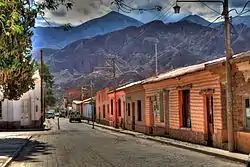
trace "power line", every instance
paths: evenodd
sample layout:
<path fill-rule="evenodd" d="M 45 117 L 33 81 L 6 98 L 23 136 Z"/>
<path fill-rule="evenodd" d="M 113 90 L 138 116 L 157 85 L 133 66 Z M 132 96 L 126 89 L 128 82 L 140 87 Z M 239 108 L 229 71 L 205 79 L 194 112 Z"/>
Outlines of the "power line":
<path fill-rule="evenodd" d="M 204 2 L 203 2 L 200 0 L 198 1 L 200 2 L 208 8 L 213 11 L 216 12 L 216 13 L 221 15 L 221 13 L 216 10 L 212 8 Z"/>

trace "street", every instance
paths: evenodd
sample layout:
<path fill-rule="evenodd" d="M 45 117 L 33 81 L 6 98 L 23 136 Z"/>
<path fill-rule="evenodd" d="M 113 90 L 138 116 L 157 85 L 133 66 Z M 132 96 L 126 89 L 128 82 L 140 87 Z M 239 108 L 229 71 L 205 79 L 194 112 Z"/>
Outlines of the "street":
<path fill-rule="evenodd" d="M 60 118 L 60 132 L 43 133 L 35 135 L 30 142 L 15 160 L 11 163 L 10 167 L 61 167 L 63 166 L 68 167 L 144 167 L 188 167 L 196 167 L 200 166 L 215 167 L 242 167 L 246 165 L 227 160 L 187 150 L 161 144 L 143 139 L 140 139 L 130 136 L 105 130 L 92 129 L 91 126 L 81 123 L 69 123 L 68 119 Z"/>

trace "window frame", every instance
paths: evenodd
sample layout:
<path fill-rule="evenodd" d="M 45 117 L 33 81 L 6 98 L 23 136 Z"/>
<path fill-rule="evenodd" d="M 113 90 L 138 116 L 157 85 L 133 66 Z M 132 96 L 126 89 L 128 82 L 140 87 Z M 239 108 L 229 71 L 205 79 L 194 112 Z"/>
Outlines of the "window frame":
<path fill-rule="evenodd" d="M 180 89 L 178 90 L 179 100 L 179 105 L 178 103 L 179 108 L 179 112 L 180 128 L 192 129 L 190 128 L 192 128 L 191 113 L 191 89 L 189 88 L 185 89 Z M 185 91 L 189 91 L 189 102 L 188 106 L 189 108 L 187 113 L 185 114 L 187 117 L 185 121 L 186 121 L 186 127 L 184 124 L 184 116 L 183 101 L 184 96 L 182 95 L 184 95 L 183 92 Z M 189 119 L 190 116 L 190 123 L 188 123 Z"/>
<path fill-rule="evenodd" d="M 164 101 L 164 94 L 162 90 L 160 93 L 159 91 L 159 119 L 160 123 L 164 123 L 165 121 L 165 116 Z"/>
<path fill-rule="evenodd" d="M 131 107 L 130 103 L 131 102 L 127 103 L 127 111 L 129 118 L 131 115 Z"/>
<path fill-rule="evenodd" d="M 102 114 L 103 112 L 103 118 L 106 118 L 106 106 L 107 105 L 103 104 L 103 109 Z"/>
<path fill-rule="evenodd" d="M 111 115 L 113 115 L 114 107 L 114 103 L 113 99 L 110 100 L 111 106 L 110 104 L 111 110 Z"/>
<path fill-rule="evenodd" d="M 250 95 L 248 96 L 243 96 L 242 100 L 242 104 L 243 118 L 243 126 L 244 130 L 250 131 L 250 123 L 248 126 L 247 121 L 247 119 L 249 119 L 250 121 L 250 117 L 248 118 L 247 118 L 246 111 L 246 101 L 248 98 L 249 102 L 249 109 L 250 107 Z"/>
<path fill-rule="evenodd" d="M 142 101 L 141 100 L 137 100 L 137 121 L 142 121 Z M 140 112 L 139 109 L 139 101 L 140 103 Z M 139 116 L 140 116 L 140 117 L 139 118 Z"/>
<path fill-rule="evenodd" d="M 121 117 L 121 113 L 122 107 L 121 108 L 122 102 L 120 98 L 119 98 L 117 102 L 118 110 L 118 116 Z"/>

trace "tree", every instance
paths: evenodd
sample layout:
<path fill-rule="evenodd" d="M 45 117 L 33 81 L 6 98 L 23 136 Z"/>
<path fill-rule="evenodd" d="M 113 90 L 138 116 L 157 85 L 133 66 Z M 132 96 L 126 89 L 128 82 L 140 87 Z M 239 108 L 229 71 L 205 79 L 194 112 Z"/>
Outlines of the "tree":
<path fill-rule="evenodd" d="M 43 65 L 44 69 L 43 70 L 44 74 L 45 92 L 45 108 L 49 107 L 53 107 L 54 106 L 56 102 L 56 98 L 54 97 L 53 90 L 53 86 L 54 82 L 53 80 L 54 78 L 50 71 L 49 66 L 46 64 Z M 39 65 L 36 61 L 35 65 L 36 69 L 39 69 L 40 77 L 41 75 L 41 70 L 40 70 L 41 68 L 40 63 Z"/>
<path fill-rule="evenodd" d="M 54 82 L 53 80 L 53 76 L 50 71 L 48 65 L 44 64 L 44 74 L 45 90 L 45 108 L 47 107 L 51 107 L 55 105 L 56 101 L 56 100 L 53 94 L 53 86 Z"/>
<path fill-rule="evenodd" d="M 0 86 L 0 91 L 3 91 L 4 97 L 10 100 L 16 100 L 20 98 L 22 94 L 33 88 L 34 88 L 34 81 L 32 78 L 35 70 L 35 66 L 34 62 L 31 57 L 31 53 L 32 47 L 31 38 L 33 34 L 31 30 L 35 25 L 35 19 L 39 13 L 43 17 L 45 9 L 51 10 L 55 10 L 61 5 L 65 5 L 67 9 L 71 9 L 72 5 L 71 1 L 63 0 L 46 0 L 40 1 L 35 3 L 34 0 L 0 0 Z"/>

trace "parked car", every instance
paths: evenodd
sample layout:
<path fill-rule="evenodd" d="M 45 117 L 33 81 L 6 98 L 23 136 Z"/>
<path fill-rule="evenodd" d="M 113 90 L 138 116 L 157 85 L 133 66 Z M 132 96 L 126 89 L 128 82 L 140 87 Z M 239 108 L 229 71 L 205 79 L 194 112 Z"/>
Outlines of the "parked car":
<path fill-rule="evenodd" d="M 70 110 L 69 113 L 69 122 L 75 121 L 80 122 L 81 122 L 81 115 L 79 111 L 74 110 Z"/>
<path fill-rule="evenodd" d="M 50 118 L 54 119 L 55 118 L 55 114 L 54 110 L 49 110 L 51 111 L 46 112 L 46 118 L 48 119 L 52 119 Z"/>
<path fill-rule="evenodd" d="M 54 114 L 56 115 L 54 116 L 59 117 L 59 113 L 58 112 Z"/>

